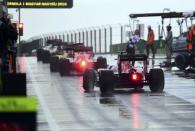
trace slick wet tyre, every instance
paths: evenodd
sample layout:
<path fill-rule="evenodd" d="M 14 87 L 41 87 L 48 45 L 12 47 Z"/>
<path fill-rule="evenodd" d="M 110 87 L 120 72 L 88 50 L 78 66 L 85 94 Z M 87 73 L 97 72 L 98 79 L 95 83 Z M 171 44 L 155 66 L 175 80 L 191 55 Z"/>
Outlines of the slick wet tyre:
<path fill-rule="evenodd" d="M 37 49 L 37 61 L 42 61 L 42 55 L 43 49 Z"/>
<path fill-rule="evenodd" d="M 99 81 L 99 85 L 102 97 L 103 96 L 109 96 L 113 94 L 114 86 L 114 74 L 112 70 L 103 70 L 100 72 Z"/>
<path fill-rule="evenodd" d="M 149 85 L 151 92 L 156 93 L 162 93 L 164 89 L 164 73 L 162 69 L 151 69 L 149 73 Z"/>
<path fill-rule="evenodd" d="M 52 56 L 50 59 L 50 71 L 53 72 L 58 72 L 59 70 L 59 58 L 56 56 Z"/>
<path fill-rule="evenodd" d="M 92 69 L 88 69 L 84 72 L 83 79 L 83 87 L 86 93 L 87 92 L 92 92 L 94 89 L 96 77 L 95 75 L 95 71 Z"/>
<path fill-rule="evenodd" d="M 62 76 L 66 76 L 70 75 L 71 65 L 70 66 L 70 61 L 67 59 L 64 59 L 60 60 L 60 75 Z"/>
<path fill-rule="evenodd" d="M 190 62 L 190 58 L 188 54 L 187 53 L 185 54 L 180 54 L 175 57 L 175 63 L 176 67 L 180 69 L 180 70 L 184 70 L 189 66 Z"/>
<path fill-rule="evenodd" d="M 50 59 L 51 55 L 49 51 L 44 51 L 43 58 L 43 63 L 50 63 Z"/>

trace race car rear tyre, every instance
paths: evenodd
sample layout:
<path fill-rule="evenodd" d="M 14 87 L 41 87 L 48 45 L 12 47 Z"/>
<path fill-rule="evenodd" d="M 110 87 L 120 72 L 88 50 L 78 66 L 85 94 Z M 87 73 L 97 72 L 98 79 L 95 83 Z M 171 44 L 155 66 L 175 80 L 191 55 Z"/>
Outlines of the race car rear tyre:
<path fill-rule="evenodd" d="M 95 72 L 93 69 L 88 69 L 84 72 L 83 77 L 83 87 L 86 93 L 87 92 L 92 92 L 94 90 L 95 80 L 96 79 Z"/>
<path fill-rule="evenodd" d="M 41 56 L 42 54 L 42 62 L 44 62 L 46 58 L 46 54 L 45 56 L 46 52 L 47 51 L 43 50 Z"/>
<path fill-rule="evenodd" d="M 164 88 L 164 73 L 162 69 L 150 69 L 149 76 L 149 85 L 151 92 L 156 93 L 162 93 Z"/>
<path fill-rule="evenodd" d="M 43 56 L 43 63 L 49 63 L 50 61 L 50 59 L 51 55 L 49 51 L 44 51 L 43 54 L 42 58 Z"/>
<path fill-rule="evenodd" d="M 43 49 L 37 49 L 37 61 L 41 61 L 42 59 L 42 55 Z"/>
<path fill-rule="evenodd" d="M 52 56 L 50 59 L 50 71 L 53 72 L 58 72 L 59 70 L 59 58 L 56 56 Z"/>
<path fill-rule="evenodd" d="M 114 86 L 114 74 L 112 70 L 103 70 L 100 72 L 99 81 L 99 85 L 102 97 L 103 96 L 109 96 L 113 94 Z"/>
<path fill-rule="evenodd" d="M 103 68 L 107 68 L 107 62 L 106 58 L 100 56 L 100 57 L 97 58 L 96 67 L 96 69 Z"/>
<path fill-rule="evenodd" d="M 176 67 L 180 69 L 180 70 L 184 70 L 189 66 L 190 62 L 190 58 L 188 54 L 187 53 L 185 54 L 178 54 L 175 59 L 175 63 Z"/>
<path fill-rule="evenodd" d="M 64 59 L 60 60 L 60 75 L 62 76 L 66 76 L 70 75 L 70 66 L 71 68 L 70 61 L 67 59 Z"/>

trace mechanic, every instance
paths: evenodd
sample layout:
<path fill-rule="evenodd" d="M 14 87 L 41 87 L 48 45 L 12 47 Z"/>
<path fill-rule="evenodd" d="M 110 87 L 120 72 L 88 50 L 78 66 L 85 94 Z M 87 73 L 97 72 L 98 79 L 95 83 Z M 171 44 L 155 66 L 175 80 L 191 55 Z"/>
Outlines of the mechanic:
<path fill-rule="evenodd" d="M 17 35 L 16 38 L 12 39 L 9 38 L 7 43 L 8 45 L 7 47 L 8 51 L 10 58 L 9 56 L 10 62 L 10 73 L 16 73 L 16 61 L 17 47 L 16 43 L 17 41 Z M 17 27 L 15 23 L 14 25 L 11 21 L 11 18 L 9 14 L 6 22 L 10 29 L 14 31 L 15 31 L 16 34 L 17 32 Z"/>
<path fill-rule="evenodd" d="M 147 43 L 146 47 L 147 57 L 149 57 L 149 49 L 151 48 L 153 56 L 153 58 L 155 58 L 155 54 L 154 43 L 154 39 L 155 35 L 154 37 L 154 32 L 150 25 L 148 27 L 148 32 Z"/>
<path fill-rule="evenodd" d="M 171 63 L 172 49 L 173 38 L 173 34 L 171 30 L 172 28 L 169 24 L 167 27 L 167 35 L 165 41 L 165 47 L 167 59 L 168 64 L 169 63 Z"/>
<path fill-rule="evenodd" d="M 17 39 L 18 33 L 17 35 L 17 30 L 13 28 L 9 25 L 9 19 L 7 19 L 8 13 L 6 7 L 2 5 L 0 5 L 0 54 L 2 61 L 1 59 L 2 65 L 2 73 L 9 73 L 9 52 L 8 47 L 10 43 L 9 41 L 16 41 Z"/>
<path fill-rule="evenodd" d="M 188 27 L 188 30 L 186 40 L 187 44 L 187 48 L 191 53 L 192 47 L 192 27 Z"/>
<path fill-rule="evenodd" d="M 134 34 L 130 37 L 129 42 L 126 49 L 127 54 L 131 54 L 134 55 L 135 53 L 135 44 L 139 42 L 140 38 L 139 34 L 139 30 L 135 30 Z"/>

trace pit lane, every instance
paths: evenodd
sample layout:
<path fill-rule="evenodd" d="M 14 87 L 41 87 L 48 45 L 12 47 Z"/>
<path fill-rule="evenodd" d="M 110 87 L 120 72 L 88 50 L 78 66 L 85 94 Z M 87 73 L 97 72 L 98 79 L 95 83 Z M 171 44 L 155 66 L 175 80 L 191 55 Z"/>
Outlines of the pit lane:
<path fill-rule="evenodd" d="M 170 70 L 165 69 L 165 92 L 161 94 L 157 94 L 151 93 L 148 87 L 146 87 L 142 90 L 138 91 L 132 90 L 116 90 L 114 97 L 106 98 L 100 97 L 99 88 L 95 88 L 94 92 L 89 94 L 84 92 L 82 88 L 82 77 L 76 76 L 66 77 L 62 77 L 57 73 L 50 73 L 48 64 L 38 63 L 35 57 L 25 57 L 25 61 L 27 76 L 27 80 L 28 96 L 36 96 L 39 101 L 38 122 L 38 131 L 96 131 L 103 130 L 107 131 L 112 130 L 119 131 L 136 130 L 151 131 L 149 130 L 164 131 L 172 131 L 195 130 L 195 86 L 194 88 L 195 80 L 191 77 L 186 77 L 179 75 L 176 69 Z M 108 58 L 108 63 L 114 63 L 114 58 L 117 56 L 105 56 Z M 156 63 L 153 66 L 158 64 L 160 60 L 155 60 Z"/>

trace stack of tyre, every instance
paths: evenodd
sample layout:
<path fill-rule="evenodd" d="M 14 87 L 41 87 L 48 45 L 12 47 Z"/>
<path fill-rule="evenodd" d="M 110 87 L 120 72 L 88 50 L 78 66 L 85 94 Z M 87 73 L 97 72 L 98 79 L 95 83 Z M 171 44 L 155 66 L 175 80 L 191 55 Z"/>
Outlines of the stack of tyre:
<path fill-rule="evenodd" d="M 181 70 L 185 70 L 188 66 L 193 67 L 195 68 L 195 53 L 179 53 L 181 54 L 177 54 L 177 56 L 175 58 L 175 66 Z"/>

